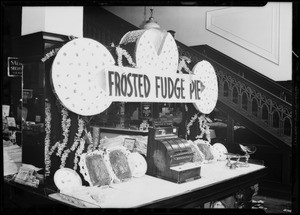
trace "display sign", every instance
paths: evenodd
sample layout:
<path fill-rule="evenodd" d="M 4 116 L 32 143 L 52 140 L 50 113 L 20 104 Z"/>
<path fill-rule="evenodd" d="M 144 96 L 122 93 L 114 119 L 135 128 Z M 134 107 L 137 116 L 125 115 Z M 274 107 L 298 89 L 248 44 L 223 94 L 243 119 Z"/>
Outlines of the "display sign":
<path fill-rule="evenodd" d="M 22 64 L 17 57 L 8 57 L 8 62 L 7 66 L 8 76 L 11 77 L 17 77 L 22 76 L 23 70 L 23 66 Z"/>
<path fill-rule="evenodd" d="M 6 118 L 7 120 L 7 125 L 10 127 L 16 127 L 16 122 L 14 117 L 8 117 Z"/>
<path fill-rule="evenodd" d="M 32 99 L 33 95 L 33 90 L 31 89 L 23 89 L 23 103 L 25 103 L 26 104 L 29 99 Z"/>
<path fill-rule="evenodd" d="M 148 119 L 152 117 L 152 103 L 141 103 L 141 110 L 142 118 L 144 119 Z"/>
<path fill-rule="evenodd" d="M 205 85 L 201 81 L 200 75 L 178 74 L 162 74 L 161 72 L 147 71 L 139 69 L 112 66 L 107 70 L 106 79 L 107 82 L 106 87 L 106 91 L 111 100 L 115 101 L 138 102 L 197 102 L 201 100 L 201 92 L 205 89 Z"/>
<path fill-rule="evenodd" d="M 123 143 L 124 147 L 125 147 L 132 152 L 135 146 L 136 139 L 130 138 L 125 138 L 124 141 L 124 145 Z"/>
<path fill-rule="evenodd" d="M 10 105 L 2 105 L 2 118 L 4 118 L 8 116 L 9 116 L 10 109 Z"/>
<path fill-rule="evenodd" d="M 172 36 L 164 32 L 151 30 L 130 32 L 125 38 L 123 37 L 121 44 L 136 43 L 135 53 L 130 53 L 135 56 L 135 64 L 133 64 L 131 55 L 125 49 L 116 46 L 117 58 L 117 63 L 110 51 L 100 43 L 94 40 L 86 38 L 74 39 L 63 46 L 58 52 L 53 62 L 51 73 L 51 80 L 55 94 L 62 104 L 68 109 L 80 115 L 89 116 L 101 113 L 109 107 L 111 103 L 115 101 L 122 102 L 148 102 L 193 103 L 196 108 L 201 112 L 208 115 L 215 107 L 218 95 L 218 87 L 217 78 L 213 66 L 207 61 L 203 60 L 195 64 L 189 74 L 178 73 L 178 52 L 176 44 Z M 127 67 L 123 66 L 122 60 L 124 56 L 132 67 Z"/>

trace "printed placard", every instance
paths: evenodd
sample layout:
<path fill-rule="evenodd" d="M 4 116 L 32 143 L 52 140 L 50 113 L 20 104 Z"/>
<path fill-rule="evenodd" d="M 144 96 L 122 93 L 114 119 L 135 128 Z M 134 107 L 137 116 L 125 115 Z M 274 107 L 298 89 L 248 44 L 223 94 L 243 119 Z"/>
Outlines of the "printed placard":
<path fill-rule="evenodd" d="M 18 77 L 22 76 L 23 70 L 23 66 L 22 64 L 17 57 L 8 57 L 7 68 L 8 73 L 8 77 Z"/>
<path fill-rule="evenodd" d="M 205 89 L 205 85 L 201 82 L 201 78 L 199 75 L 177 74 L 171 74 L 152 71 L 147 71 L 143 69 L 139 69 L 111 66 L 106 72 L 106 91 L 111 100 L 129 102 L 171 102 L 192 103 L 201 101 L 201 92 Z"/>
<path fill-rule="evenodd" d="M 9 116 L 10 109 L 10 105 L 2 105 L 2 118 L 4 118 L 8 116 Z"/>
<path fill-rule="evenodd" d="M 16 127 L 16 122 L 14 117 L 7 117 L 7 125 L 10 127 Z"/>
<path fill-rule="evenodd" d="M 123 144 L 128 150 L 133 151 L 133 150 L 135 146 L 136 139 L 130 138 L 125 138 L 124 140 L 124 144 Z"/>

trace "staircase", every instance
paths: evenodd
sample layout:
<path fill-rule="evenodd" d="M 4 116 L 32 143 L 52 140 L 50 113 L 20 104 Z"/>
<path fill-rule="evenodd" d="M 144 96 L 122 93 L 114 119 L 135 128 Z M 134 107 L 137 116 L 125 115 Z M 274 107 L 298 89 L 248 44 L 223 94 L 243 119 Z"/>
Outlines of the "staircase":
<path fill-rule="evenodd" d="M 291 155 L 292 137 L 292 107 L 293 97 L 291 91 L 283 87 L 275 82 L 240 63 L 206 45 L 194 47 L 188 47 L 178 41 L 176 41 L 178 47 L 179 55 L 183 55 L 189 57 L 194 62 L 198 62 L 202 60 L 206 60 L 212 64 L 217 74 L 219 89 L 217 108 L 228 114 L 234 121 L 238 122 L 259 136 L 272 147 L 268 150 L 274 148 L 279 151 L 282 160 L 288 159 Z M 84 7 L 84 37 L 92 38 L 109 47 L 111 43 L 118 44 L 123 35 L 129 31 L 137 30 L 138 28 L 104 9 L 97 7 Z M 289 162 L 282 161 L 281 174 L 274 184 L 290 184 L 290 175 L 286 175 L 288 169 L 291 169 Z"/>
<path fill-rule="evenodd" d="M 241 123 L 261 137 L 277 148 L 283 148 L 289 150 L 292 145 L 292 104 L 293 99 L 291 91 L 285 88 L 268 78 L 245 66 L 223 54 L 206 45 L 194 47 L 192 48 L 204 55 L 203 59 L 209 61 L 214 67 L 217 74 L 219 86 L 219 94 L 217 107 L 224 110 L 232 116 L 234 120 Z"/>

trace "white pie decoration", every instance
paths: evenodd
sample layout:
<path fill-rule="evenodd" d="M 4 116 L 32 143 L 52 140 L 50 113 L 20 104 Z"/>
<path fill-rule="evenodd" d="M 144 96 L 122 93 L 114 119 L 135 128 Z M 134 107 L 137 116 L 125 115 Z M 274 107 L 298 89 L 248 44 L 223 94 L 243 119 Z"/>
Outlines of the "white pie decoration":
<path fill-rule="evenodd" d="M 127 158 L 128 160 L 129 166 L 131 170 L 133 178 L 134 177 L 141 177 L 145 175 L 147 170 L 147 163 L 145 159 L 142 155 L 137 152 L 132 152 L 134 153 L 130 153 Z"/>
<path fill-rule="evenodd" d="M 228 153 L 228 152 L 227 148 L 222 144 L 220 143 L 216 143 L 214 144 L 213 144 L 212 148 L 212 152 L 214 156 L 215 159 L 220 161 L 225 160 L 226 160 L 227 156 L 226 157 L 226 153 Z"/>
<path fill-rule="evenodd" d="M 80 171 L 80 172 L 84 178 L 89 184 L 91 186 L 97 186 L 101 187 L 110 185 L 112 182 L 112 177 L 111 173 L 110 168 L 108 165 L 108 159 L 104 151 L 100 150 L 94 150 L 94 151 L 87 153 L 83 153 L 80 157 L 79 163 Z"/>
<path fill-rule="evenodd" d="M 156 69 L 154 70 L 158 71 L 176 73 L 178 65 L 178 51 L 176 43 L 172 35 L 166 31 L 161 29 L 150 29 L 146 30 L 142 30 L 132 31 L 125 34 L 119 43 L 126 45 L 126 44 L 135 43 L 135 53 L 129 53 L 134 54 L 137 68 L 142 68 L 150 70 Z"/>
<path fill-rule="evenodd" d="M 204 86 L 204 88 L 200 95 L 201 99 L 197 102 L 194 103 L 195 108 L 199 110 L 201 112 L 205 114 L 208 114 L 212 112 L 216 105 L 218 97 L 218 84 L 217 77 L 215 71 L 213 67 L 208 61 L 202 60 L 203 61 L 197 63 L 193 68 L 193 73 L 197 75 L 200 75 L 200 80 Z"/>
<path fill-rule="evenodd" d="M 124 181 L 129 180 L 132 176 L 131 170 L 128 161 L 128 156 L 130 152 L 126 147 L 122 146 L 114 146 L 116 147 L 111 147 L 107 149 L 106 148 L 107 160 L 108 164 L 113 180 L 114 183 L 118 183 Z"/>
<path fill-rule="evenodd" d="M 56 186 L 60 191 L 64 191 L 74 189 L 74 188 L 82 186 L 82 181 L 80 177 L 77 173 L 77 172 L 72 169 L 68 168 L 61 168 L 57 170 L 54 175 L 54 182 Z"/>
<path fill-rule="evenodd" d="M 116 63 L 110 52 L 100 43 L 92 39 L 84 38 L 78 38 L 80 39 L 75 39 L 65 44 L 58 52 L 53 62 L 51 74 L 51 79 L 54 92 L 62 104 L 69 110 L 80 115 L 88 116 L 98 114 L 108 108 L 111 102 L 106 95 L 105 86 L 105 74 L 104 69 Z"/>

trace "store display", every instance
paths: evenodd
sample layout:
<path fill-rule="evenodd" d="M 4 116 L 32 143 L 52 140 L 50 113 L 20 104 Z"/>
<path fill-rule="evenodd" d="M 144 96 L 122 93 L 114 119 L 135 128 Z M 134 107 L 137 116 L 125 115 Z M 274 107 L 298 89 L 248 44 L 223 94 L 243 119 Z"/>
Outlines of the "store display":
<path fill-rule="evenodd" d="M 129 166 L 128 157 L 130 153 L 130 151 L 125 148 L 126 147 L 121 146 L 119 147 L 110 148 L 106 150 L 111 169 L 114 176 L 114 178 L 113 176 L 114 182 L 119 182 L 127 180 L 131 178 L 132 176 L 132 174 Z"/>
<path fill-rule="evenodd" d="M 190 145 L 190 147 L 194 154 L 193 156 L 193 160 L 191 161 L 195 162 L 199 162 L 202 163 L 204 160 L 204 155 L 200 150 L 193 142 L 194 141 L 188 140 L 188 142 Z"/>
<path fill-rule="evenodd" d="M 79 175 L 73 170 L 69 168 L 61 168 L 56 171 L 54 175 L 54 182 L 57 188 L 61 191 L 73 189 L 75 187 L 83 186 L 82 185 L 82 181 Z"/>
<path fill-rule="evenodd" d="M 204 140 L 199 139 L 195 141 L 194 142 L 194 143 L 204 155 L 204 158 L 205 162 L 208 162 L 213 160 L 214 158 L 214 156 L 212 152 L 212 147 L 209 142 Z"/>
<path fill-rule="evenodd" d="M 141 177 L 145 175 L 147 170 L 147 163 L 145 159 L 142 155 L 137 152 L 133 152 L 128 155 L 128 160 L 129 166 L 131 170 L 133 178 L 134 177 Z"/>
<path fill-rule="evenodd" d="M 142 30 L 132 31 L 125 34 L 120 41 L 120 45 L 127 45 L 133 43 L 135 44 L 135 53 L 129 53 L 133 56 L 135 56 L 136 63 L 136 67 L 140 68 L 149 69 L 155 69 L 159 71 L 166 72 L 168 71 L 175 72 L 177 71 L 178 63 L 178 51 L 176 43 L 174 39 L 171 34 L 164 30 L 160 29 L 150 29 L 146 30 Z"/>
<path fill-rule="evenodd" d="M 112 182 L 112 178 L 108 165 L 108 159 L 104 152 L 105 151 L 96 150 L 94 151 L 89 153 L 85 153 L 80 156 L 79 167 L 80 167 L 80 171 L 84 178 L 90 185 L 91 186 L 104 186 L 108 185 Z"/>
<path fill-rule="evenodd" d="M 203 86 L 201 94 L 201 98 L 198 102 L 194 103 L 195 108 L 199 110 L 200 112 L 204 114 L 208 114 L 212 112 L 216 105 L 218 97 L 218 83 L 216 74 L 214 69 L 212 65 L 207 61 L 203 60 L 204 61 L 199 62 L 195 65 L 193 69 L 193 73 L 197 75 L 200 75 L 200 80 Z"/>
<path fill-rule="evenodd" d="M 92 39 L 84 38 L 78 38 L 80 39 L 75 39 L 65 44 L 58 52 L 53 62 L 51 74 L 51 79 L 55 94 L 56 94 L 60 102 L 68 109 L 80 115 L 86 116 L 98 114 L 107 108 L 108 108 L 111 102 L 105 95 L 106 94 L 105 87 L 105 73 L 104 68 L 105 68 L 116 63 L 109 51 L 100 43 Z"/>
<path fill-rule="evenodd" d="M 246 154 L 242 155 L 230 153 L 226 153 L 227 159 L 226 167 L 229 167 L 230 169 L 234 169 L 238 167 L 248 167 L 249 165 L 248 160 L 249 162 L 250 154 L 251 154 L 255 153 L 256 149 L 256 147 L 254 146 L 247 146 L 240 144 L 239 145 L 241 149 L 241 150 Z"/>
<path fill-rule="evenodd" d="M 101 207 L 95 204 L 90 203 L 74 197 L 61 193 L 54 193 L 49 195 L 49 198 L 56 199 L 54 200 L 60 201 L 64 203 L 72 205 L 73 207 L 82 208 L 99 208 Z"/>
<path fill-rule="evenodd" d="M 212 146 L 212 152 L 214 157 L 217 161 L 226 160 L 226 153 L 228 153 L 227 149 L 223 144 L 219 143 L 214 143 Z"/>
<path fill-rule="evenodd" d="M 173 206 L 180 201 L 177 207 L 201 204 L 204 200 L 222 196 L 222 189 L 216 189 L 226 184 L 232 192 L 245 184 L 234 182 L 247 177 L 247 173 L 253 171 L 257 180 L 256 170 L 263 169 L 251 164 L 252 169 L 248 168 L 243 172 L 228 170 L 225 166 L 225 162 L 209 162 L 215 160 L 224 160 L 229 155 L 225 146 L 219 143 L 210 146 L 210 135 L 205 114 L 209 114 L 216 106 L 218 91 L 217 77 L 213 67 L 208 61 L 193 62 L 203 55 L 192 56 L 188 47 L 178 43 L 171 34 L 162 29 L 148 29 L 127 32 L 117 45 L 106 47 L 96 40 L 87 38 L 77 38 L 49 33 L 34 35 L 33 40 L 42 36 L 38 44 L 32 43 L 31 36 L 23 38 L 17 43 L 31 41 L 28 45 L 43 45 L 33 52 L 22 52 L 24 63 L 24 74 L 28 95 L 23 93 L 25 101 L 32 97 L 36 104 L 27 107 L 34 121 L 44 125 L 38 137 L 30 135 L 22 146 L 30 145 L 24 151 L 27 156 L 37 155 L 28 160 L 40 159 L 41 166 L 44 170 L 45 183 L 54 182 L 57 189 L 52 190 L 53 183 L 40 187 L 36 172 L 20 170 L 17 179 L 28 179 L 35 190 L 47 197 L 46 201 L 52 198 L 75 207 L 90 208 L 152 207 L 162 205 Z M 88 29 L 86 36 L 94 36 L 105 45 L 117 40 L 117 34 L 107 35 L 105 24 L 100 39 L 97 28 Z M 185 131 L 194 133 L 197 128 L 196 141 L 186 140 Z M 246 157 L 254 151 L 248 147 L 240 145 Z M 46 53 L 42 59 L 36 59 L 36 53 Z M 190 103 L 191 110 L 184 109 Z M 210 193 L 202 198 L 201 193 Z M 182 49 L 179 57 L 178 46 Z M 191 201 L 197 197 L 197 203 Z M 87 13 L 93 18 L 94 13 Z M 188 138 L 195 139 L 191 134 Z"/>
<path fill-rule="evenodd" d="M 185 139 L 178 138 L 178 131 L 176 127 L 170 126 L 166 126 L 162 127 L 155 127 L 149 129 L 149 134 L 147 148 L 148 169 L 147 174 L 177 183 L 184 183 L 184 182 L 200 178 L 200 165 L 202 164 L 192 162 L 193 158 L 193 152 L 188 143 Z"/>
<path fill-rule="evenodd" d="M 127 148 L 130 152 L 133 152 L 135 145 L 136 139 L 130 138 L 125 138 L 124 141 L 123 146 Z"/>

